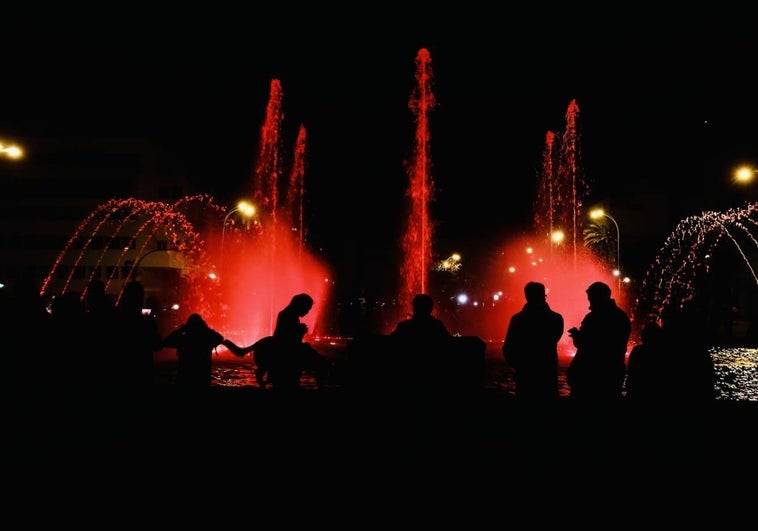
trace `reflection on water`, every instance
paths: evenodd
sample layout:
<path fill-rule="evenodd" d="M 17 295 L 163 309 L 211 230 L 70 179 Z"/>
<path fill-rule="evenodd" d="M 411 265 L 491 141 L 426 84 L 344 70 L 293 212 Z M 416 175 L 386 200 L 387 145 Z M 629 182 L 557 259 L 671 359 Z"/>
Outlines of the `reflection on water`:
<path fill-rule="evenodd" d="M 742 347 L 722 347 L 720 348 L 712 348 L 710 352 L 716 369 L 716 380 L 717 396 L 719 400 L 753 401 L 758 400 L 758 349 Z"/>
<path fill-rule="evenodd" d="M 710 350 L 716 370 L 717 399 L 728 401 L 758 401 L 758 348 L 734 347 L 715 347 Z M 240 358 L 228 355 L 214 358 L 213 377 L 213 385 L 232 387 L 258 387 L 254 373 L 254 361 L 250 355 Z M 501 391 L 513 394 L 513 383 L 512 372 L 503 361 L 497 344 L 488 346 L 487 350 L 484 388 Z M 329 349 L 322 345 L 320 351 L 335 363 L 335 375 L 327 385 L 338 387 L 344 384 L 349 368 L 344 346 L 333 346 Z M 159 379 L 166 383 L 172 382 L 175 377 L 175 363 L 163 362 L 159 370 Z M 316 389 L 316 383 L 312 375 L 304 374 L 301 384 L 305 389 Z M 562 396 L 568 396 L 568 388 L 565 382 L 565 376 L 560 374 L 560 392 Z"/>

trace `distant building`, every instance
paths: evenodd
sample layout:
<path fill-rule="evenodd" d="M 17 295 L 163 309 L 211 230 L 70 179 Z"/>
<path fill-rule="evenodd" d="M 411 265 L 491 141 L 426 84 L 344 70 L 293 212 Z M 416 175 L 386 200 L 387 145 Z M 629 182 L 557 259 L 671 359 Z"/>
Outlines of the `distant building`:
<path fill-rule="evenodd" d="M 81 292 L 90 278 L 112 279 L 109 292 L 118 291 L 129 273 L 129 266 L 152 251 L 171 248 L 166 236 L 157 235 L 143 248 L 144 236 L 137 237 L 122 228 L 115 240 L 106 241 L 101 234 L 88 242 L 89 234 L 75 235 L 76 230 L 87 216 L 109 200 L 134 198 L 147 201 L 173 202 L 191 192 L 185 178 L 169 175 L 164 169 L 160 151 L 144 140 L 124 138 L 53 138 L 24 142 L 25 158 L 13 161 L 0 159 L 0 178 L 4 191 L 0 199 L 0 281 L 9 292 L 19 285 L 41 287 L 47 282 L 46 294 L 54 294 L 64 290 Z M 153 253 L 144 263 L 152 268 L 177 269 L 184 265 L 171 253 Z M 72 250 L 88 248 L 86 253 L 60 253 L 71 242 Z M 143 281 L 146 285 L 146 297 L 159 288 Z M 72 257 L 80 257 L 77 264 Z"/>

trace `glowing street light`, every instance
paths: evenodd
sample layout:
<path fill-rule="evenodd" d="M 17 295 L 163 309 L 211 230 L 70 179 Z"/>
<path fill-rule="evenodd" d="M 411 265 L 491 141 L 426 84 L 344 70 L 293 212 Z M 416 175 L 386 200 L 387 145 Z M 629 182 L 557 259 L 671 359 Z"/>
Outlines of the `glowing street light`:
<path fill-rule="evenodd" d="M 621 282 L 622 280 L 621 275 L 620 252 L 620 233 L 619 226 L 615 219 L 604 211 L 602 208 L 592 210 L 589 214 L 591 219 L 597 219 L 601 217 L 606 217 L 614 224 L 616 231 L 617 254 L 616 265 L 616 269 L 612 274 L 618 278 L 618 282 L 619 293 L 621 289 Z"/>
<path fill-rule="evenodd" d="M 255 214 L 255 206 L 252 204 L 244 200 L 240 200 L 237 206 L 229 211 L 224 218 L 223 223 L 222 230 L 221 247 L 221 251 L 223 251 L 223 247 L 225 230 L 229 217 L 236 212 L 240 212 L 245 218 L 252 218 Z"/>
<path fill-rule="evenodd" d="M 554 247 L 559 246 L 564 242 L 565 238 L 565 233 L 560 229 L 555 229 L 548 234 L 549 240 L 549 257 L 552 263 L 553 255 L 553 251 Z"/>
<path fill-rule="evenodd" d="M 223 256 L 225 232 L 228 220 L 231 215 L 237 212 L 241 213 L 245 218 L 250 219 L 255 215 L 256 210 L 253 204 L 244 200 L 238 202 L 237 206 L 229 211 L 225 216 L 223 220 L 221 239 L 220 247 L 221 261 L 223 261 Z"/>
<path fill-rule="evenodd" d="M 22 158 L 24 154 L 22 149 L 15 145 L 6 145 L 0 142 L 0 155 L 3 155 L 11 159 L 18 159 Z"/>

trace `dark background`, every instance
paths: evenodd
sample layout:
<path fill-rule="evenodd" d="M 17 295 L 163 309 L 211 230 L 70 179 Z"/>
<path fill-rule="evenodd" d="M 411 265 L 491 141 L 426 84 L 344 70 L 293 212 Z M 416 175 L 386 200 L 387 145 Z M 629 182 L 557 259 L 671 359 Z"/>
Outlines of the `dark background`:
<path fill-rule="evenodd" d="M 616 205 L 627 264 L 640 274 L 681 217 L 755 199 L 755 189 L 737 188 L 732 181 L 733 168 L 741 164 L 758 165 L 758 107 L 755 82 L 757 46 L 753 30 L 742 32 L 747 13 L 651 13 L 639 10 L 615 15 L 536 9 L 503 16 L 499 10 L 423 8 L 367 8 L 366 13 L 289 5 L 255 11 L 211 9 L 161 11 L 139 6 L 111 12 L 11 14 L 13 22 L 0 38 L 5 53 L 0 91 L 0 139 L 110 135 L 145 138 L 166 155 L 165 173 L 186 176 L 197 188 L 230 205 L 248 193 L 272 78 L 282 81 L 284 118 L 282 137 L 285 150 L 293 146 L 299 125 L 307 129 L 306 219 L 308 243 L 332 263 L 349 270 L 358 284 L 370 283 L 372 264 L 397 246 L 402 202 L 408 179 L 404 164 L 412 154 L 415 123 L 408 102 L 415 85 L 415 58 L 421 47 L 431 51 L 436 106 L 431 115 L 432 178 L 437 190 L 432 210 L 437 225 L 436 254 L 442 258 L 457 250 L 467 258 L 485 252 L 493 237 L 530 228 L 537 173 L 547 131 L 562 132 L 569 103 L 575 99 L 580 108 L 581 162 L 594 200 Z M 663 199 L 664 210 L 645 212 L 646 228 L 622 208 L 641 209 L 630 197 L 651 193 Z"/>

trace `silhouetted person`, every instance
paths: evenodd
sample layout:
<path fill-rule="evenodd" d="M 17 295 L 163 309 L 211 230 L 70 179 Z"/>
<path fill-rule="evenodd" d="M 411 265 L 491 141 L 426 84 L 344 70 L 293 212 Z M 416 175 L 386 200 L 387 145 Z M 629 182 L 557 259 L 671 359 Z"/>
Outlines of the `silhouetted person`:
<path fill-rule="evenodd" d="M 389 336 L 388 352 L 384 354 L 387 359 L 387 371 L 393 378 L 387 379 L 388 389 L 396 401 L 393 412 L 409 431 L 410 442 L 416 440 L 424 446 L 429 443 L 429 438 L 447 437 L 441 430 L 445 430 L 459 421 L 457 401 L 465 407 L 467 401 L 454 399 L 459 397 L 456 386 L 462 384 L 455 378 L 459 361 L 455 355 L 455 338 L 447 329 L 443 322 L 433 315 L 434 301 L 428 294 L 421 293 L 414 296 L 411 302 L 413 312 L 410 318 L 398 322 Z"/>
<path fill-rule="evenodd" d="M 79 292 L 66 292 L 56 295 L 51 302 L 52 327 L 49 332 L 52 341 L 50 350 L 45 356 L 47 365 L 46 372 L 52 393 L 56 398 L 51 404 L 58 406 L 65 402 L 80 398 L 82 387 L 86 380 L 88 357 L 82 347 L 84 324 L 84 307 L 81 301 Z"/>
<path fill-rule="evenodd" d="M 106 292 L 106 285 L 101 279 L 94 279 L 88 282 L 84 300 L 84 308 L 85 312 L 95 314 L 107 314 L 115 312 L 115 305 L 114 301 Z"/>
<path fill-rule="evenodd" d="M 415 295 L 412 301 L 412 308 L 413 312 L 410 318 L 397 323 L 391 335 L 395 338 L 426 341 L 446 340 L 453 337 L 447 329 L 442 321 L 432 315 L 434 307 L 434 302 L 431 296 L 422 293 Z"/>
<path fill-rule="evenodd" d="M 168 334 L 164 339 L 164 347 L 176 348 L 178 360 L 177 385 L 184 396 L 201 397 L 209 390 L 212 380 L 212 356 L 216 347 L 224 342 L 224 338 L 221 333 L 211 328 L 198 313 L 193 313 L 187 318 L 186 322 Z"/>
<path fill-rule="evenodd" d="M 586 290 L 590 310 L 583 319 L 579 328 L 568 329 L 577 350 L 567 369 L 566 378 L 571 390 L 571 397 L 580 400 L 600 402 L 618 400 L 622 395 L 626 369 L 625 360 L 628 342 L 631 332 L 631 322 L 626 312 L 617 306 L 615 300 L 611 298 L 611 288 L 603 282 L 594 282 Z"/>
<path fill-rule="evenodd" d="M 122 405 L 140 405 L 138 402 L 151 398 L 154 384 L 154 353 L 163 349 L 163 339 L 160 334 L 154 317 L 142 313 L 144 298 L 144 286 L 136 281 L 131 281 L 124 285 L 117 307 L 116 328 L 116 336 L 111 338 L 112 354 L 110 366 L 115 400 Z"/>
<path fill-rule="evenodd" d="M 265 388 L 270 383 L 273 389 L 289 391 L 299 389 L 303 371 L 310 371 L 315 374 L 317 385 L 321 385 L 331 368 L 331 363 L 308 343 L 304 338 L 308 331 L 308 326 L 299 320 L 309 313 L 314 303 L 313 299 L 308 293 L 301 293 L 293 296 L 289 303 L 278 314 L 273 335 L 265 337 L 247 347 L 239 347 L 228 341 L 222 343 L 236 355 L 243 355 L 252 350 L 256 366 L 256 378 L 260 387 Z"/>
<path fill-rule="evenodd" d="M 55 354 L 53 336 L 50 332 L 52 324 L 52 315 L 48 312 L 46 302 L 32 282 L 22 281 L 13 286 L 0 289 L 0 300 L 2 300 L 4 310 L 0 319 L 6 352 L 14 354 L 5 357 L 4 363 L 9 375 L 38 375 L 43 376 L 49 372 L 49 357 Z M 47 390 L 43 388 L 41 393 L 37 387 L 45 387 L 48 383 L 41 377 L 13 377 L 11 383 L 13 392 L 20 391 L 33 399 L 46 394 Z M 30 331 L 35 340 L 30 342 L 26 334 L 18 331 Z"/>
<path fill-rule="evenodd" d="M 665 351 L 668 362 L 667 372 L 669 377 L 667 387 L 671 400 L 679 402 L 703 403 L 715 399 L 715 368 L 709 352 L 706 336 L 705 318 L 693 308 L 692 304 L 681 306 L 672 303 L 666 306 L 661 313 L 661 318 Z"/>
<path fill-rule="evenodd" d="M 657 322 L 648 322 L 643 327 L 640 333 L 640 342 L 631 349 L 628 359 L 625 385 L 626 397 L 631 400 L 642 403 L 649 403 L 667 399 L 670 385 L 669 356 L 664 341 L 664 331 Z"/>
<path fill-rule="evenodd" d="M 88 283 L 84 298 L 84 332 L 81 339 L 81 347 L 88 359 L 86 372 L 87 384 L 87 391 L 97 395 L 106 391 L 112 385 L 111 381 L 113 377 L 112 372 L 113 368 L 109 366 L 109 361 L 112 356 L 112 340 L 119 335 L 118 316 L 114 300 L 106 292 L 105 283 L 98 279 L 93 279 Z M 96 403 L 97 397 L 92 403 Z"/>
<path fill-rule="evenodd" d="M 411 317 L 397 323 L 390 336 L 399 351 L 400 361 L 399 375 L 406 388 L 420 387 L 427 388 L 441 384 L 439 380 L 442 368 L 446 365 L 446 358 L 452 347 L 453 336 L 447 329 L 442 321 L 433 315 L 434 303 L 432 297 L 424 293 L 413 296 L 412 307 L 413 312 Z"/>
<path fill-rule="evenodd" d="M 521 310 L 511 317 L 502 347 L 502 353 L 506 362 L 514 369 L 516 396 L 521 399 L 552 400 L 558 398 L 558 343 L 564 332 L 564 319 L 562 315 L 552 310 L 546 301 L 546 293 L 544 284 L 537 282 L 528 282 L 524 288 L 526 303 Z"/>

